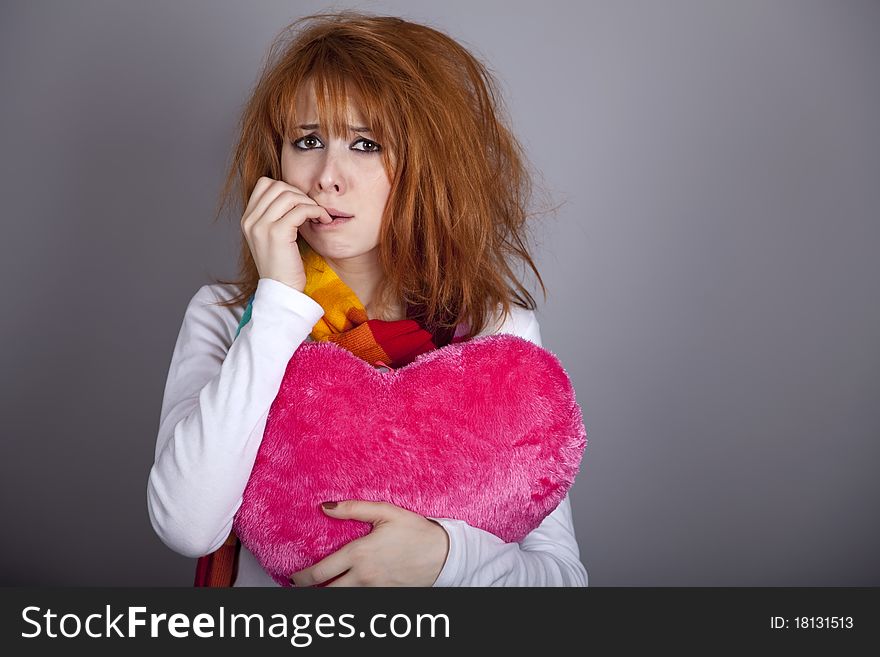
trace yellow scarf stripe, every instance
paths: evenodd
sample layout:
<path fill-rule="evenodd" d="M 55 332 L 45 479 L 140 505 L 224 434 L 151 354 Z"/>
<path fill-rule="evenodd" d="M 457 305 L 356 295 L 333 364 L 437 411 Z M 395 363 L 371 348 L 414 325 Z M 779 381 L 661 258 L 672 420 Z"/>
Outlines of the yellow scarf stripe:
<path fill-rule="evenodd" d="M 326 261 L 302 240 L 298 240 L 307 280 L 304 293 L 321 305 L 325 312 L 323 316 L 314 326 L 311 335 L 317 341 L 328 340 L 331 335 L 350 330 L 356 325 L 349 317 L 349 312 L 353 310 L 362 312 L 363 322 L 367 319 L 365 307 L 351 290 L 326 263 Z"/>
<path fill-rule="evenodd" d="M 303 292 L 321 305 L 324 310 L 324 315 L 314 326 L 311 332 L 312 338 L 317 341 L 332 341 L 343 346 L 371 364 L 381 361 L 388 364 L 391 358 L 378 343 L 370 328 L 365 307 L 354 293 L 327 264 L 323 257 L 316 252 L 303 240 L 298 240 L 299 249 L 302 257 L 307 281 Z"/>

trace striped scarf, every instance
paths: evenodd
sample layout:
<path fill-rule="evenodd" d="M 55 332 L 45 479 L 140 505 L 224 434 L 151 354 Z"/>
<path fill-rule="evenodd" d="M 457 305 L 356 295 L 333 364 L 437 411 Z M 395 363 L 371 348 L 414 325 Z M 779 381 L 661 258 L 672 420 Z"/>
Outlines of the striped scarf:
<path fill-rule="evenodd" d="M 307 279 L 304 293 L 321 305 L 325 312 L 309 333 L 313 340 L 334 342 L 372 365 L 399 368 L 411 362 L 419 355 L 460 340 L 460 332 L 442 331 L 430 332 L 416 319 L 389 321 L 368 318 L 365 307 L 350 288 L 343 282 L 322 257 L 302 240 L 297 240 Z M 214 552 L 198 559 L 194 586 L 199 587 L 231 587 L 236 573 L 240 542 L 233 531 L 223 545 Z M 250 319 L 255 295 L 251 295 L 236 332 L 235 339 Z M 407 307 L 407 317 L 420 317 L 415 309 Z"/>

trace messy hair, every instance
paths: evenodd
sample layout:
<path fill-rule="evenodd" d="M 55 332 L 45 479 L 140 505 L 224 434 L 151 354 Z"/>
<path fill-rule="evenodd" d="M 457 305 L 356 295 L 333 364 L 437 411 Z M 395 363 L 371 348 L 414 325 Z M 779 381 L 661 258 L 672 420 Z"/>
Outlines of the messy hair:
<path fill-rule="evenodd" d="M 347 134 L 347 99 L 356 98 L 362 115 L 380 143 L 389 145 L 380 151 L 391 185 L 380 228 L 378 256 L 383 275 L 374 304 L 387 309 L 395 298 L 405 305 L 409 317 L 420 321 L 430 332 L 447 331 L 466 321 L 470 338 L 483 330 L 500 308 L 500 322 L 509 316 L 511 303 L 534 311 L 536 303 L 513 269 L 517 264 L 532 269 L 546 298 L 547 291 L 527 246 L 526 226 L 533 186 L 523 150 L 504 123 L 504 112 L 496 81 L 486 67 L 458 42 L 433 28 L 396 18 L 345 11 L 304 17 L 287 26 L 273 42 L 262 73 L 241 115 L 238 139 L 221 196 L 217 217 L 229 205 L 236 189 L 242 213 L 260 176 L 281 180 L 280 150 L 297 125 L 295 100 L 299 89 L 314 86 L 320 122 L 333 137 Z M 235 285 L 240 293 L 220 305 L 244 304 L 256 289 L 259 275 L 246 240 L 242 234 L 238 281 L 218 281 Z"/>

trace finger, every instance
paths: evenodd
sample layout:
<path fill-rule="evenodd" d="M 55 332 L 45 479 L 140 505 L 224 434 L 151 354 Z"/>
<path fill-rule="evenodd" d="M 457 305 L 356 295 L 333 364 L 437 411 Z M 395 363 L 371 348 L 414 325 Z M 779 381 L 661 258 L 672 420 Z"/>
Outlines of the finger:
<path fill-rule="evenodd" d="M 298 226 L 310 219 L 326 223 L 332 222 L 332 218 L 323 207 L 313 203 L 311 204 L 302 203 L 299 196 L 293 196 L 282 194 L 267 208 L 263 218 L 259 221 L 267 227 L 282 223 L 286 225 L 291 223 Z"/>
<path fill-rule="evenodd" d="M 246 218 L 258 219 L 263 214 L 270 203 L 282 193 L 286 191 L 294 192 L 308 198 L 306 194 L 301 190 L 282 181 L 265 176 L 263 176 L 256 183 L 249 199 L 248 205 L 243 215 L 243 224 Z"/>
<path fill-rule="evenodd" d="M 249 228 L 266 216 L 270 206 L 275 205 L 275 216 L 270 218 L 275 221 L 286 212 L 297 205 L 318 205 L 313 200 L 296 188 L 280 181 L 274 181 L 256 202 L 250 214 L 245 215 L 242 223 L 244 227 Z M 280 206 L 285 209 L 279 211 Z"/>
<path fill-rule="evenodd" d="M 243 217 L 247 217 L 252 211 L 270 186 L 276 181 L 270 177 L 264 176 L 258 179 L 250 195 L 248 203 L 243 213 Z"/>
<path fill-rule="evenodd" d="M 289 210 L 299 204 L 309 204 L 310 199 L 288 188 L 286 184 L 277 182 L 265 191 L 261 198 L 256 202 L 252 211 L 242 222 L 245 227 L 250 228 L 264 219 L 272 206 L 275 205 L 277 215 L 271 218 L 276 219 Z M 279 205 L 284 205 L 284 211 L 278 212 Z"/>
<path fill-rule="evenodd" d="M 362 586 L 359 579 L 354 575 L 352 570 L 349 571 L 331 582 L 327 583 L 324 587 L 357 587 Z"/>
<path fill-rule="evenodd" d="M 325 582 L 346 572 L 352 567 L 353 563 L 350 551 L 347 545 L 307 568 L 292 574 L 289 580 L 297 587 L 308 587 Z"/>
<path fill-rule="evenodd" d="M 404 510 L 394 505 L 384 502 L 377 502 L 361 500 L 336 501 L 335 506 L 328 506 L 331 502 L 322 503 L 322 508 L 326 514 L 334 518 L 359 520 L 371 523 L 375 526 L 376 524 L 390 520 Z"/>

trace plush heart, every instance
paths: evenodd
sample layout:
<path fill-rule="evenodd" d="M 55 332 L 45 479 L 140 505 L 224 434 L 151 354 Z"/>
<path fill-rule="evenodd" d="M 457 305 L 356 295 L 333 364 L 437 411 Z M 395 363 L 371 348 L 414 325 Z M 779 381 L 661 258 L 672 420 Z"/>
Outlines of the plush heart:
<path fill-rule="evenodd" d="M 571 382 L 555 355 L 525 339 L 507 334 L 497 334 L 450 345 L 421 355 L 405 367 L 383 373 L 332 342 L 303 343 L 292 356 L 268 416 L 264 436 L 233 527 L 238 536 L 277 583 L 289 586 L 288 575 L 311 565 L 372 529 L 368 522 L 327 517 L 320 508 L 321 502 L 353 499 L 389 502 L 428 517 L 455 518 L 490 532 L 507 542 L 520 541 L 557 507 L 575 479 L 586 443 L 586 433 Z"/>

